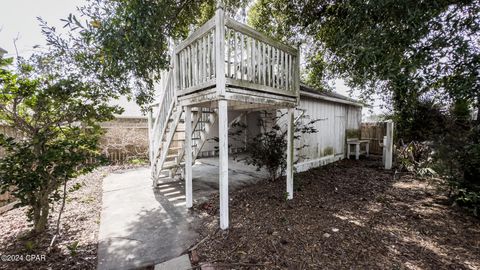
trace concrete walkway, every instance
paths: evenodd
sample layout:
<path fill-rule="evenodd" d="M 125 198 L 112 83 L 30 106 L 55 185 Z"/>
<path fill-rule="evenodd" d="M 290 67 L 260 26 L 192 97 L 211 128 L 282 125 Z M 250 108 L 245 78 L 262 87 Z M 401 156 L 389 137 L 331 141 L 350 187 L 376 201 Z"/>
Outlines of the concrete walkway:
<path fill-rule="evenodd" d="M 194 243 L 197 235 L 194 230 L 195 222 L 192 215 L 185 207 L 185 201 L 183 181 L 175 181 L 163 183 L 153 192 L 149 168 L 143 168 L 110 175 L 103 180 L 103 203 L 99 235 L 98 260 L 98 269 L 129 269 L 155 265 L 179 256 Z M 211 194 L 218 191 L 218 158 L 209 158 L 199 160 L 193 167 L 193 189 L 194 203 L 198 203 L 206 198 Z M 257 172 L 254 167 L 250 167 L 231 160 L 229 164 L 229 179 L 230 191 L 258 180 L 266 176 L 265 172 Z"/>

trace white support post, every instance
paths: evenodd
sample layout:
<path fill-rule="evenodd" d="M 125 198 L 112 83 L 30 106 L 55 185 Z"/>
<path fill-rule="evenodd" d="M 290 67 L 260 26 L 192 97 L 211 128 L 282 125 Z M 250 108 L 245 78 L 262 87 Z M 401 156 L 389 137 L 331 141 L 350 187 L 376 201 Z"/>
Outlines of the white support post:
<path fill-rule="evenodd" d="M 392 121 L 388 121 L 390 122 L 387 122 L 386 141 L 386 145 L 384 145 L 385 149 L 385 169 L 389 169 L 388 170 L 392 168 L 392 162 L 393 156 L 392 158 L 393 152 L 393 134 L 394 124 Z"/>
<path fill-rule="evenodd" d="M 193 205 L 192 194 L 192 130 L 191 107 L 187 106 L 184 107 L 185 113 L 185 155 L 184 153 L 185 159 L 185 185 L 186 203 L 186 207 L 190 209 Z"/>
<path fill-rule="evenodd" d="M 286 171 L 287 175 L 287 196 L 288 200 L 293 199 L 293 170 L 294 148 L 294 109 L 289 107 L 288 111 L 288 115 L 287 122 L 288 120 L 287 142 L 287 167 Z"/>
<path fill-rule="evenodd" d="M 152 170 L 153 168 L 153 150 L 154 152 L 153 142 L 152 137 L 153 139 L 153 132 L 152 128 L 153 122 L 153 108 L 150 108 L 148 112 L 148 131 L 149 149 L 149 157 L 151 168 Z"/>
<path fill-rule="evenodd" d="M 228 183 L 228 125 L 227 104 L 227 100 L 222 99 L 218 101 L 219 127 L 219 179 L 220 211 L 220 227 L 223 231 L 229 227 L 229 206 Z"/>
<path fill-rule="evenodd" d="M 383 137 L 382 152 L 382 162 L 385 167 L 386 153 L 387 137 L 388 136 L 385 136 Z"/>
<path fill-rule="evenodd" d="M 360 152 L 360 143 L 357 143 L 355 146 L 355 159 L 358 160 L 359 160 Z"/>
<path fill-rule="evenodd" d="M 223 6 L 222 1 L 219 1 L 218 4 L 215 17 L 215 54 L 216 74 L 217 94 L 221 97 L 225 97 L 225 85 L 226 81 L 225 76 L 225 18 Z"/>

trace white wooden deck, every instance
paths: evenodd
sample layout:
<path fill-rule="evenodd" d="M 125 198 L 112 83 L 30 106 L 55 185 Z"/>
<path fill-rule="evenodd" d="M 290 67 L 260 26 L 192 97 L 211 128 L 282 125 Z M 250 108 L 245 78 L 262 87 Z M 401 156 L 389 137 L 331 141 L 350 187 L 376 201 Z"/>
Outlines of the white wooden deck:
<path fill-rule="evenodd" d="M 293 110 L 299 102 L 299 53 L 297 49 L 284 45 L 261 34 L 248 26 L 225 17 L 223 8 L 219 6 L 214 17 L 194 32 L 185 40 L 176 46 L 173 56 L 173 70 L 165 73 L 162 85 L 164 90 L 163 95 L 157 103 L 153 104 L 149 118 L 150 156 L 154 186 L 161 177 L 174 177 L 179 173 L 185 180 L 186 206 L 192 208 L 192 165 L 205 142 L 206 138 L 214 123 L 218 120 L 220 215 L 220 228 L 225 229 L 229 227 L 228 208 L 228 127 L 228 110 L 239 110 L 246 111 L 272 109 L 288 109 L 287 191 L 289 200 L 293 198 L 293 133 L 294 117 Z"/>
<path fill-rule="evenodd" d="M 260 109 L 274 106 L 282 108 L 295 106 L 299 95 L 299 55 L 298 50 L 282 44 L 263 35 L 246 25 L 237 22 L 229 18 L 225 18 L 223 10 L 219 8 L 214 17 L 194 32 L 184 41 L 175 48 L 174 63 L 175 91 L 181 105 L 194 105 L 206 107 L 218 107 L 218 100 L 225 99 L 229 101 L 229 106 L 234 106 L 239 109 Z"/>

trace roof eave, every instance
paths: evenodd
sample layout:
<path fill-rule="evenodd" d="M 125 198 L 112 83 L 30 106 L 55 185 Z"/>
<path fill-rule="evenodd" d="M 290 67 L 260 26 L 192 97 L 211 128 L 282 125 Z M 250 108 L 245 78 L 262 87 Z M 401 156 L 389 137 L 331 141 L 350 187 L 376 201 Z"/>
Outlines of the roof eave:
<path fill-rule="evenodd" d="M 364 104 L 359 102 L 355 102 L 341 99 L 332 97 L 325 96 L 320 94 L 317 94 L 301 90 L 300 93 L 301 96 L 304 96 L 322 100 L 338 103 L 354 106 L 361 107 L 367 106 Z"/>

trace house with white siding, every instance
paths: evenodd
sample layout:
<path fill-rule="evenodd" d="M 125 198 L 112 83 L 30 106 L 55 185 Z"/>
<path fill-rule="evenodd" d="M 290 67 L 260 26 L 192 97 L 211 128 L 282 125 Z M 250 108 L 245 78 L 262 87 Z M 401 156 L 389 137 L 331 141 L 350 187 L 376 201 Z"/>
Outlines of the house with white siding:
<path fill-rule="evenodd" d="M 363 105 L 356 101 L 334 93 L 322 93 L 300 83 L 300 55 L 298 49 L 280 43 L 243 24 L 226 17 L 221 6 L 212 18 L 176 46 L 172 55 L 172 69 L 164 73 L 159 86 L 161 94 L 155 103 L 151 105 L 149 116 L 149 155 L 154 183 L 163 182 L 178 175 L 185 180 L 186 207 L 192 207 L 192 165 L 198 157 L 212 155 L 218 155 L 219 164 L 220 227 L 225 230 L 229 225 L 228 211 L 229 153 L 244 148 L 241 141 L 233 141 L 229 136 L 229 130 L 235 122 L 241 121 L 246 124 L 247 134 L 254 135 L 260 132 L 258 124 L 259 120 L 266 120 L 280 114 L 285 114 L 282 120 L 287 132 L 287 146 L 286 191 L 288 200 L 293 198 L 294 165 L 300 171 L 332 162 L 346 157 L 346 139 L 348 130 L 359 130 Z M 294 129 L 299 114 L 306 114 L 311 119 L 321 119 L 314 124 L 319 133 L 305 134 L 300 140 L 310 146 L 295 152 Z M 293 164 L 299 154 L 305 157 L 299 164 Z"/>
<path fill-rule="evenodd" d="M 299 102 L 294 113 L 296 119 L 300 113 L 312 120 L 320 120 L 314 123 L 314 127 L 319 132 L 310 134 L 304 134 L 296 143 L 309 146 L 295 153 L 295 156 L 300 156 L 304 158 L 294 165 L 298 173 L 314 167 L 325 165 L 346 157 L 346 148 L 347 130 L 359 130 L 361 124 L 362 108 L 363 104 L 357 101 L 334 92 L 323 92 L 301 83 Z M 230 123 L 236 119 L 239 119 L 247 125 L 247 136 L 252 137 L 260 132 L 259 122 L 267 120 L 266 115 L 276 117 L 280 123 L 283 119 L 278 117 L 286 113 L 284 109 L 272 110 L 254 110 L 250 111 L 228 110 L 228 122 Z M 218 156 L 218 142 L 214 139 L 218 137 L 218 123 L 214 123 L 200 152 L 198 157 L 205 157 Z M 230 146 L 229 152 L 238 152 L 245 148 L 245 144 L 242 144 L 241 140 L 230 140 L 229 144 Z M 279 125 L 284 126 L 285 122 Z"/>

